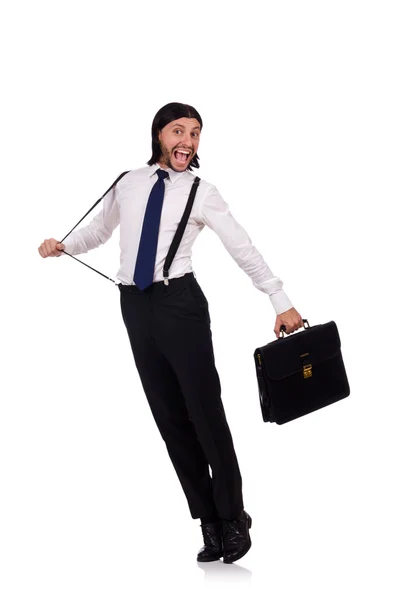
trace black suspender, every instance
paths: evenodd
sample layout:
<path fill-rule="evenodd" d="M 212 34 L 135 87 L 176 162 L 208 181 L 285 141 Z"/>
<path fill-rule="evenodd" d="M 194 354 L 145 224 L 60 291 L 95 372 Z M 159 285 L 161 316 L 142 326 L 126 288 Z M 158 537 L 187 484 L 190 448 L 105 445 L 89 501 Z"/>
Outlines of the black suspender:
<path fill-rule="evenodd" d="M 193 204 L 199 183 L 200 179 L 198 176 L 196 176 L 191 188 L 187 203 L 182 217 L 179 223 L 165 260 L 163 270 L 164 283 L 168 285 L 169 268 L 175 255 L 178 248 L 184 232 Z"/>
<path fill-rule="evenodd" d="M 179 224 L 169 249 L 164 265 L 163 271 L 164 283 L 168 286 L 169 273 L 169 269 L 180 243 L 191 211 L 199 183 L 200 177 L 196 176 L 191 188 L 187 203 L 181 220 Z M 119 181 L 124 176 L 131 171 L 125 171 L 119 175 L 108 189 L 94 204 L 61 241 L 61 244 L 65 239 L 93 209 Z M 116 284 L 116 282 L 111 278 L 98 271 L 64 250 L 60 250 L 96 272 Z"/>

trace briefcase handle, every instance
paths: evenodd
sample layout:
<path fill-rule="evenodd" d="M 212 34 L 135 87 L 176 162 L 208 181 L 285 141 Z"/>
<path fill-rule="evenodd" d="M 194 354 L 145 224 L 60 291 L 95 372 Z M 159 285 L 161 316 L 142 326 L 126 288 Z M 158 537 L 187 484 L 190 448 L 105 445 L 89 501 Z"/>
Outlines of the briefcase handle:
<path fill-rule="evenodd" d="M 284 325 L 283 324 L 280 328 L 280 337 L 277 339 L 284 338 L 284 332 L 286 332 L 286 326 Z M 310 327 L 309 323 L 307 319 L 302 319 L 304 325 L 302 326 L 306 329 L 308 329 Z M 305 327 L 305 323 L 307 323 L 307 327 Z"/>

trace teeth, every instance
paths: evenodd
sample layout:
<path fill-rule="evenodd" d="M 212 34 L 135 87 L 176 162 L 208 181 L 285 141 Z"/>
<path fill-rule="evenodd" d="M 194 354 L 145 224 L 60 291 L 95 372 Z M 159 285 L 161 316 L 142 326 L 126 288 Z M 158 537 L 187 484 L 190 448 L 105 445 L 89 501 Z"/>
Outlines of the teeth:
<path fill-rule="evenodd" d="M 189 153 L 190 155 L 190 152 L 182 150 L 178 150 L 178 149 L 175 151 L 183 153 L 188 155 Z"/>

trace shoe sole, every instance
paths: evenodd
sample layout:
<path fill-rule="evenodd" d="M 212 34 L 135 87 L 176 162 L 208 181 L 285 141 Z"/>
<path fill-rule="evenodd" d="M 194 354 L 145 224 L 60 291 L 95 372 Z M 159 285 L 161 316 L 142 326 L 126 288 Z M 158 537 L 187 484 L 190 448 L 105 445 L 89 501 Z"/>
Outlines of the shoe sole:
<path fill-rule="evenodd" d="M 252 545 L 251 539 L 248 531 L 248 537 L 249 543 L 247 547 L 245 548 L 237 555 L 232 559 L 226 560 L 228 559 L 223 558 L 223 562 L 226 564 L 230 564 L 240 559 L 248 552 Z M 252 523 L 252 519 L 249 515 L 247 522 L 248 520 L 248 530 L 251 528 Z"/>
<path fill-rule="evenodd" d="M 220 557 L 213 557 L 201 558 L 197 558 L 197 562 L 210 562 L 218 560 L 220 560 L 221 557 L 222 559 L 222 554 L 218 556 Z"/>

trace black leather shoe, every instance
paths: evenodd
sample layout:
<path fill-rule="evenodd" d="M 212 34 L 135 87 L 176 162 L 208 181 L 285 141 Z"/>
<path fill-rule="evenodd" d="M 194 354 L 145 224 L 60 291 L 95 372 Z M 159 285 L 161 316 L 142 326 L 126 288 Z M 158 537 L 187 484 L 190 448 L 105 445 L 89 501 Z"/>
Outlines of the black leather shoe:
<path fill-rule="evenodd" d="M 204 545 L 200 550 L 197 556 L 197 561 L 204 562 L 214 561 L 220 559 L 223 554 L 222 529 L 222 524 L 220 521 L 206 524 L 201 524 L 202 532 L 204 541 Z"/>
<path fill-rule="evenodd" d="M 243 557 L 247 553 L 251 546 L 251 540 L 249 530 L 252 524 L 252 518 L 244 509 L 240 516 L 233 520 L 222 520 L 224 553 L 223 558 L 223 563 L 231 563 Z"/>

